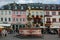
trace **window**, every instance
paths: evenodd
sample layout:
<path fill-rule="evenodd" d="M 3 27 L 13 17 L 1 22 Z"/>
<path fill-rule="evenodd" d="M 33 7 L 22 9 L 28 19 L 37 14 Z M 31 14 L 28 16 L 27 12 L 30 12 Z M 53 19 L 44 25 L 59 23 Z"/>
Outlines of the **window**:
<path fill-rule="evenodd" d="M 15 11 L 15 15 L 18 15 L 18 11 Z"/>
<path fill-rule="evenodd" d="M 50 21 L 50 18 L 47 18 L 47 21 Z"/>
<path fill-rule="evenodd" d="M 25 18 L 23 18 L 23 21 L 25 21 Z"/>
<path fill-rule="evenodd" d="M 48 5 L 47 7 L 46 5 L 45 9 L 49 9 Z"/>
<path fill-rule="evenodd" d="M 7 11 L 5 11 L 5 15 L 7 15 Z"/>
<path fill-rule="evenodd" d="M 23 6 L 21 6 L 21 10 L 23 10 Z"/>
<path fill-rule="evenodd" d="M 23 25 L 23 29 L 25 26 L 26 25 Z"/>
<path fill-rule="evenodd" d="M 17 9 L 17 6 L 15 6 L 15 9 Z"/>
<path fill-rule="evenodd" d="M 3 15 L 3 9 L 1 12 L 1 15 Z"/>
<path fill-rule="evenodd" d="M 9 4 L 9 9 L 11 9 L 11 6 Z"/>
<path fill-rule="evenodd" d="M 22 21 L 22 18 L 20 18 L 20 21 Z"/>
<path fill-rule="evenodd" d="M 34 8 L 33 6 L 32 8 Z"/>
<path fill-rule="evenodd" d="M 59 17 L 59 21 L 60 23 L 60 19 Z"/>
<path fill-rule="evenodd" d="M 52 12 L 52 15 L 56 15 L 56 12 Z"/>
<path fill-rule="evenodd" d="M 22 25 L 19 25 L 19 28 L 22 28 Z"/>
<path fill-rule="evenodd" d="M 54 18 L 53 17 L 52 22 L 56 22 L 56 18 Z"/>
<path fill-rule="evenodd" d="M 9 18 L 9 21 L 11 21 L 11 18 Z"/>
<path fill-rule="evenodd" d="M 15 14 L 16 16 L 16 12 L 15 10 Z"/>
<path fill-rule="evenodd" d="M 9 16 L 11 13 L 11 11 L 9 11 Z"/>
<path fill-rule="evenodd" d="M 56 7 L 53 6 L 50 8 L 54 9 Z"/>
<path fill-rule="evenodd" d="M 13 18 L 13 21 L 15 21 L 15 18 Z"/>
<path fill-rule="evenodd" d="M 7 18 L 5 18 L 5 21 L 7 21 Z"/>
<path fill-rule="evenodd" d="M 58 15 L 60 15 L 60 12 L 58 12 Z"/>
<path fill-rule="evenodd" d="M 4 7 L 1 8 L 4 9 Z"/>
<path fill-rule="evenodd" d="M 37 6 L 36 8 L 38 8 Z"/>
<path fill-rule="evenodd" d="M 21 15 L 24 13 L 21 11 L 20 14 Z"/>
<path fill-rule="evenodd" d="M 1 18 L 1 21 L 3 21 L 3 18 Z"/>
<path fill-rule="evenodd" d="M 58 6 L 58 9 L 60 9 L 60 6 Z"/>
<path fill-rule="evenodd" d="M 18 11 L 16 11 L 16 15 L 18 15 Z"/>
<path fill-rule="evenodd" d="M 16 21 L 18 21 L 18 18 L 16 18 Z"/>
<path fill-rule="evenodd" d="M 46 15 L 49 15 L 49 12 L 47 10 Z"/>
<path fill-rule="evenodd" d="M 42 8 L 41 6 L 40 8 Z"/>
<path fill-rule="evenodd" d="M 34 15 L 34 12 L 32 12 L 32 15 Z"/>
<path fill-rule="evenodd" d="M 39 15 L 37 11 L 36 14 L 37 15 Z"/>

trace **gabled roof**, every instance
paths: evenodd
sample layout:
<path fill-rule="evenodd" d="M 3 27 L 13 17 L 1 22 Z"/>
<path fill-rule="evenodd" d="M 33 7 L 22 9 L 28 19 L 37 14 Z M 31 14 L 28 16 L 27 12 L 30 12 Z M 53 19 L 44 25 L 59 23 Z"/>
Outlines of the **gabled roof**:
<path fill-rule="evenodd" d="M 30 7 L 32 11 L 33 10 L 60 10 L 60 4 L 47 4 L 37 3 L 33 3 L 23 4 L 11 3 L 6 5 L 5 5 L 0 8 L 0 10 L 18 10 L 25 11 L 30 8 L 27 7 Z M 22 7 L 23 7 L 23 8 L 22 9 Z"/>
<path fill-rule="evenodd" d="M 27 10 L 27 4 L 22 4 L 12 3 L 10 4 L 9 4 L 2 6 L 1 10 L 21 10 L 22 11 Z M 21 9 L 21 7 L 22 5 L 23 9 Z"/>
<path fill-rule="evenodd" d="M 32 10 L 42 10 L 43 8 L 43 4 L 41 3 L 31 3 L 27 5 L 30 6 Z"/>

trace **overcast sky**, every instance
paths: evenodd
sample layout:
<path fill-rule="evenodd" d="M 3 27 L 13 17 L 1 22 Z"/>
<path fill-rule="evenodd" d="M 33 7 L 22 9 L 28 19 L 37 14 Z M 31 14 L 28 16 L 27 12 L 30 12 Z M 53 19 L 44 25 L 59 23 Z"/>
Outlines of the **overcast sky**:
<path fill-rule="evenodd" d="M 1 6 L 6 4 L 11 3 L 15 1 L 17 3 L 39 3 L 37 2 L 41 3 L 52 4 L 60 4 L 60 0 L 0 0 L 0 4 Z"/>

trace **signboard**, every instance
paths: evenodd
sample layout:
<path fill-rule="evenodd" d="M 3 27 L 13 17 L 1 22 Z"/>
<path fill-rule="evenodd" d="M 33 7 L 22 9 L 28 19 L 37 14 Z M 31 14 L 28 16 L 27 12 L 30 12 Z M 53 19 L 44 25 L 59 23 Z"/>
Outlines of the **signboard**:
<path fill-rule="evenodd" d="M 41 34 L 41 29 L 20 29 L 19 32 L 20 34 L 25 35 L 39 35 L 39 37 L 42 33 Z"/>

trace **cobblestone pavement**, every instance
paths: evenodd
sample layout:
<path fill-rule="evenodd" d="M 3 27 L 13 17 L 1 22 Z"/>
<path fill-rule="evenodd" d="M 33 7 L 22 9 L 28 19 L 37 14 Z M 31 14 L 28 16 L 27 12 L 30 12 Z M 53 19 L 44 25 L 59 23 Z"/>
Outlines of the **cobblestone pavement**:
<path fill-rule="evenodd" d="M 28 38 L 24 37 L 16 37 L 16 34 L 10 34 L 6 37 L 0 37 L 0 40 L 60 40 L 60 38 L 58 38 L 58 35 L 53 35 L 49 34 L 43 35 L 45 36 L 41 38 L 31 37 L 26 37 Z"/>

